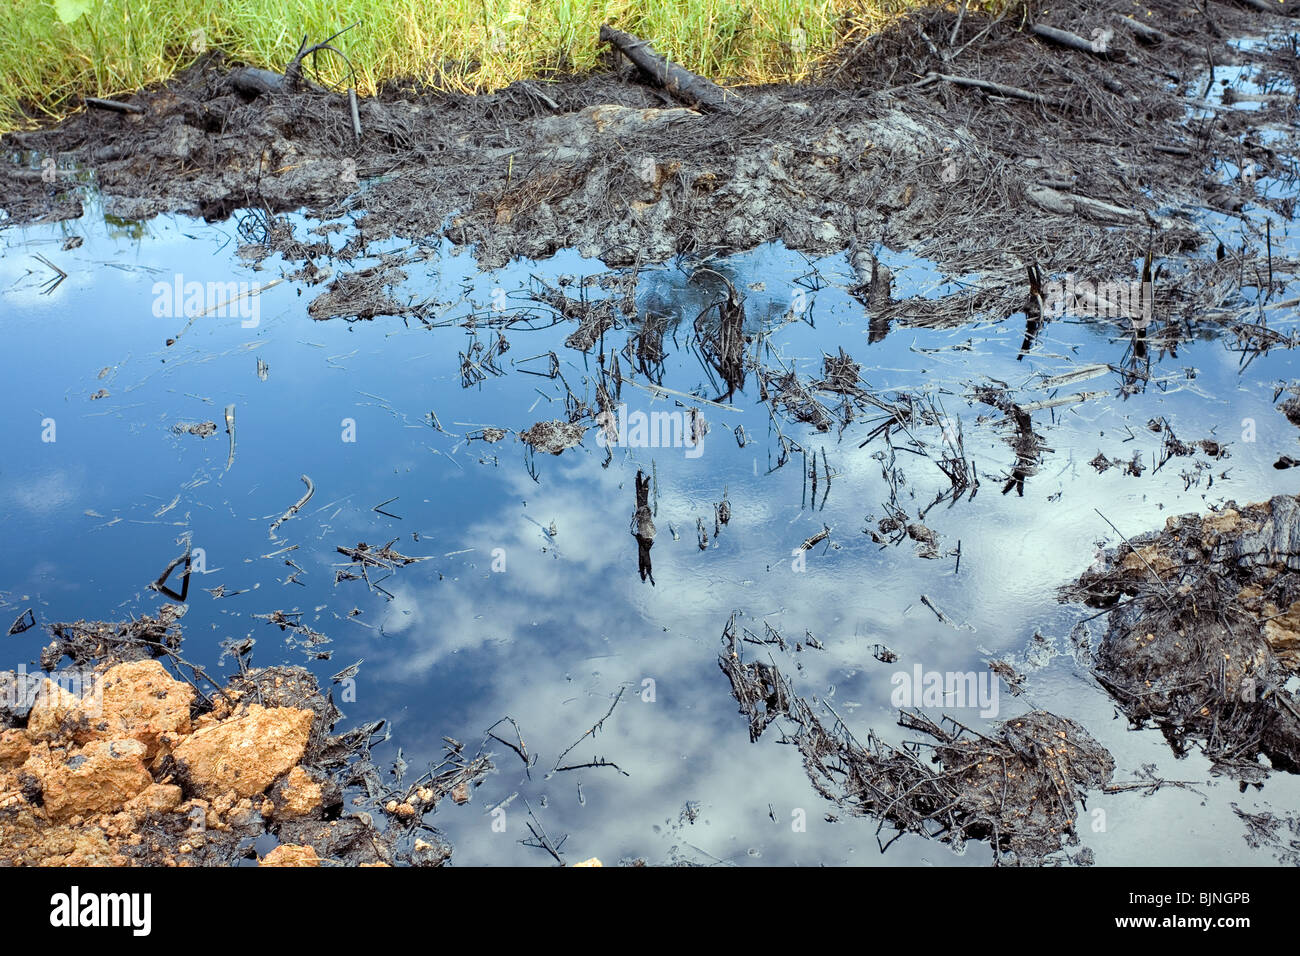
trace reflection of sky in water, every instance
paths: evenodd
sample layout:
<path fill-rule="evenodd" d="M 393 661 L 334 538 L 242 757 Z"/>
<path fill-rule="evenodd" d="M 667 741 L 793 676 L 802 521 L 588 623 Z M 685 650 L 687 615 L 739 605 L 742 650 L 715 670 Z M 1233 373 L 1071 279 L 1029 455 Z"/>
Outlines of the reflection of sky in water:
<path fill-rule="evenodd" d="M 843 290 L 855 281 L 843 256 L 815 261 L 774 246 L 710 265 L 745 292 L 751 328 L 774 327 L 763 360 L 819 377 L 822 353 L 844 346 L 876 393 L 924 390 L 959 420 L 983 481 L 977 498 L 926 515 L 945 553 L 960 541 L 962 559 L 920 560 L 909 543 L 881 550 L 862 530 L 885 515 L 886 485 L 861 421 L 838 437 L 781 425 L 826 458 L 835 476 L 823 510 L 805 507 L 798 461 L 768 475 L 777 448 L 752 375 L 733 412 L 705 408 L 711 429 L 696 460 L 679 449 L 617 449 L 608 468 L 594 440 L 557 458 L 538 456 L 534 483 L 513 436 L 494 446 L 460 437 L 486 424 L 517 430 L 565 414 L 559 382 L 511 370 L 543 366 L 523 359 L 554 348 L 573 391 L 593 397 L 583 371 L 596 359 L 562 347 L 571 324 L 535 332 L 509 330 L 504 375 L 463 390 L 458 355 L 469 342 L 465 328 L 424 329 L 389 317 L 367 323 L 311 322 L 305 304 L 321 290 L 286 282 L 260 296 L 260 326 L 244 330 L 237 319 L 202 317 L 169 349 L 184 321 L 152 315 L 154 281 L 269 281 L 278 264 L 256 273 L 236 264 L 234 226 L 160 218 L 137 235 L 86 222 L 0 233 L 0 299 L 9 353 L 0 484 L 5 614 L 35 603 L 41 622 L 149 613 L 158 598 L 145 590 L 191 530 L 209 571 L 191 581 L 186 649 L 191 659 L 213 663 L 223 638 L 257 636 L 257 663 L 307 663 L 323 677 L 365 657 L 348 723 L 387 716 L 406 759 L 416 775 L 450 735 L 474 746 L 485 728 L 508 713 L 539 760 L 529 779 L 508 749 L 496 746 L 498 768 L 466 807 L 445 806 L 433 819 L 454 839 L 458 863 L 547 863 L 544 853 L 524 847 L 524 802 L 510 804 L 508 834 L 493 833 L 487 809 L 519 791 L 572 861 L 592 855 L 746 863 L 984 865 L 989 851 L 976 844 L 963 856 L 910 836 L 880 856 L 873 821 L 847 818 L 813 792 L 794 747 L 779 745 L 776 726 L 754 745 L 716 661 L 721 630 L 733 609 L 755 630 L 767 621 L 793 644 L 809 630 L 825 647 L 774 657 L 802 693 L 828 701 L 857 734 L 904 740 L 890 713 L 890 675 L 897 670 L 984 670 L 987 658 L 1011 655 L 1019 667 L 1035 630 L 1062 652 L 1031 674 L 1025 697 L 1000 696 L 1003 718 L 1039 706 L 1077 719 L 1116 755 L 1120 781 L 1148 762 L 1172 779 L 1205 781 L 1204 759 L 1174 760 L 1156 731 L 1133 733 L 1066 650 L 1069 630 L 1085 612 L 1056 605 L 1054 591 L 1092 562 L 1098 543 L 1117 543 L 1095 506 L 1128 535 L 1158 527 L 1166 516 L 1295 489 L 1295 473 L 1272 470 L 1279 454 L 1295 454 L 1297 433 L 1272 406 L 1274 382 L 1291 379 L 1291 355 L 1275 351 L 1238 375 L 1239 355 L 1202 340 L 1156 362 L 1147 392 L 1037 412 L 1033 422 L 1052 450 L 1022 497 L 998 493 L 1014 457 L 990 407 L 967 401 L 971 384 L 1000 379 L 1023 401 L 1052 397 L 1038 382 L 1093 362 L 1120 363 L 1128 342 L 1114 327 L 1067 317 L 1047 325 L 1033 354 L 1016 361 L 1024 327 L 1012 322 L 942 331 L 900 328 L 868 348 L 862 307 Z M 1088 806 L 1107 810 L 1107 832 L 1082 834 L 1102 863 L 1229 863 L 1252 859 L 1229 805 L 1294 807 L 1296 783 L 1276 777 L 1256 795 L 1226 782 L 1191 791 L 1093 796 Z M 498 285 L 520 307 L 531 278 L 603 271 L 571 254 L 478 276 L 469 257 L 441 246 L 398 292 L 448 303 L 443 319 L 486 310 Z M 706 368 L 686 346 L 692 321 L 716 290 L 669 264 L 641 275 L 639 307 L 684 317 L 663 384 L 715 397 Z M 392 602 L 355 580 L 333 585 L 338 546 L 396 538 L 399 551 L 431 558 L 385 580 Z M 658 474 L 654 588 L 640 582 L 629 527 L 636 469 Z M 1144 425 L 1163 416 L 1185 442 L 1212 436 L 1229 444 L 1232 456 L 1184 483 L 1196 459 L 1175 459 L 1152 474 L 1161 439 Z M 303 610 L 303 621 L 333 638 L 331 662 L 310 662 L 252 614 Z M 621 686 L 625 697 L 600 734 L 573 750 L 569 763 L 603 757 L 622 766 L 547 774 L 558 754 L 602 715 Z M 902 504 L 913 516 L 947 484 L 931 463 L 907 459 Z M 901 293 L 950 292 L 922 260 L 893 259 Z M 279 556 L 267 528 L 302 492 L 302 473 L 315 481 L 316 497 L 277 534 L 299 550 Z M 1137 450 L 1150 466 L 1141 479 L 1088 467 L 1097 452 L 1126 460 Z M 834 531 L 794 573 L 790 550 L 825 524 Z M 633 412 L 675 408 L 629 385 L 621 394 Z M 36 632 L 10 640 L 7 667 L 37 655 Z M 48 256 L 70 275 L 49 297 L 36 252 Z M 229 472 L 223 408 L 235 404 L 238 446 Z M 177 421 L 219 423 L 210 439 L 171 434 Z M 786 318 L 796 283 L 812 304 L 808 320 Z M 712 514 L 727 489 L 732 522 L 714 539 Z M 1059 389 L 1117 392 L 1115 373 Z M 952 629 L 919 601 L 922 592 L 961 625 Z M 872 658 L 878 642 L 901 655 L 895 666 Z M 686 800 L 701 804 L 695 824 L 677 823 Z M 1258 422 L 1258 441 L 1240 441 L 1245 417 Z M 57 442 L 41 443 L 43 419 L 56 420 Z M 204 589 L 220 586 L 250 592 L 215 600 Z M 807 833 L 791 831 L 794 809 L 807 810 Z M 697 549 L 696 517 L 709 529 L 709 550 Z M 60 251 L 65 233 L 86 236 L 79 250 Z M 340 440 L 347 418 L 356 420 L 356 443 Z M 491 571 L 495 548 L 505 549 L 506 572 Z M 307 572 L 289 584 L 288 556 Z M 730 432 L 740 424 L 751 439 L 742 449 Z M 984 723 L 974 711 L 953 712 L 976 727 Z M 645 680 L 654 680 L 655 701 L 641 700 Z"/>

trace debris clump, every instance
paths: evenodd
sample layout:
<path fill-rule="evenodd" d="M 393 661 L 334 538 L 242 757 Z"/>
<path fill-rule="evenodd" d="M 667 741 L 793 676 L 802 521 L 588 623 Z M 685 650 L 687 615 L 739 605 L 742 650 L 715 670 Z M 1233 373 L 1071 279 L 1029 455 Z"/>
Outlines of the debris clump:
<path fill-rule="evenodd" d="M 197 423 L 178 423 L 172 426 L 173 433 L 180 435 L 187 434 L 196 436 L 201 438 L 205 438 L 215 434 L 217 430 L 217 426 L 215 422 L 208 421 Z"/>
<path fill-rule="evenodd" d="M 1300 498 L 1283 494 L 1265 502 L 1240 506 L 1230 501 L 1211 514 L 1170 517 L 1163 530 L 1139 536 L 1103 554 L 1094 566 L 1060 592 L 1061 600 L 1110 609 L 1107 632 L 1096 654 L 1094 673 L 1136 728 L 1153 723 L 1180 756 L 1195 744 L 1215 762 L 1215 770 L 1245 780 L 1260 780 L 1268 771 L 1258 758 L 1266 756 L 1274 769 L 1300 773 L 1300 700 L 1284 686 L 1300 669 Z"/>
<path fill-rule="evenodd" d="M 960 850 L 971 840 L 986 841 L 994 850 L 995 862 L 1036 865 L 1079 841 L 1075 825 L 1086 791 L 1104 788 L 1111 780 L 1115 765 L 1110 753 L 1074 721 L 1040 710 L 1002 722 L 990 736 L 946 718 L 939 724 L 919 711 L 899 711 L 899 724 L 926 737 L 895 748 L 871 733 L 864 745 L 836 717 L 828 730 L 807 699 L 799 696 L 774 664 L 742 660 L 734 616 L 723 633 L 725 648 L 719 659 L 755 741 L 777 719 L 789 719 L 797 727 L 781 739 L 798 747 L 812 784 L 822 796 L 856 815 L 874 817 L 898 831 L 940 840 Z M 1087 864 L 1090 855 L 1083 849 L 1071 859 Z"/>
<path fill-rule="evenodd" d="M 554 420 L 539 422 L 519 434 L 520 439 L 536 451 L 559 455 L 564 451 L 580 444 L 585 434 L 586 428 L 582 423 Z"/>

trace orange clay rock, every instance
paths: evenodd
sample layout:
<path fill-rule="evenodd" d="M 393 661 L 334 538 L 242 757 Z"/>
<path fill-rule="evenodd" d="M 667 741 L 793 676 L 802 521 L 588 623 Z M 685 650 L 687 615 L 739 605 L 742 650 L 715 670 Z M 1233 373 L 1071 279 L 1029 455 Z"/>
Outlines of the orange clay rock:
<path fill-rule="evenodd" d="M 319 866 L 321 861 L 313 847 L 288 844 L 282 844 L 265 855 L 259 862 L 259 866 L 280 867 L 310 867 Z"/>
<path fill-rule="evenodd" d="M 284 707 L 267 709 L 257 704 L 249 704 L 246 709 L 223 721 L 203 727 L 178 743 L 172 753 L 194 791 L 206 796 L 218 796 L 232 790 L 240 797 L 249 797 L 260 793 L 303 758 L 313 719 L 312 710 Z"/>
<path fill-rule="evenodd" d="M 182 792 L 179 786 L 167 784 L 152 784 L 125 803 L 124 810 L 133 817 L 143 818 L 152 814 L 160 814 L 170 812 L 178 807 L 182 798 Z"/>
<path fill-rule="evenodd" d="M 81 699 L 78 695 L 71 693 L 48 679 L 44 679 L 38 692 L 28 718 L 27 731 L 29 737 L 39 739 L 54 739 L 64 730 L 65 724 L 81 703 Z"/>
<path fill-rule="evenodd" d="M 299 766 L 294 766 L 276 788 L 276 818 L 298 817 L 312 814 L 321 806 L 323 795 L 322 787 L 313 777 Z"/>
<path fill-rule="evenodd" d="M 44 810 L 53 821 L 66 820 L 77 815 L 119 810 L 132 798 L 152 785 L 153 781 L 141 759 L 145 751 L 144 745 L 133 739 L 93 741 L 81 748 L 63 752 L 46 750 L 32 753 L 22 770 L 40 781 Z"/>
<path fill-rule="evenodd" d="M 363 814 L 328 820 L 327 805 L 339 803 L 338 784 L 317 762 L 327 744 L 346 754 L 351 743 L 326 736 L 338 715 L 306 669 L 287 667 L 250 671 L 213 696 L 213 709 L 195 717 L 197 691 L 172 677 L 156 660 L 133 660 L 100 668 L 84 694 L 63 690 L 69 683 L 32 678 L 27 686 L 40 689 L 27 714 L 27 726 L 0 727 L 0 866 L 189 866 L 228 865 L 244 858 L 273 819 L 283 844 L 262 862 L 270 866 L 312 866 L 324 863 L 383 864 L 393 859 L 392 839 Z M 12 673 L 0 672 L 0 692 L 16 679 Z"/>
<path fill-rule="evenodd" d="M 37 865 L 44 866 L 124 866 L 129 862 L 98 826 L 75 827 L 51 823 L 28 807 L 7 815 L 0 828 L 0 865 L 9 866 Z"/>
<path fill-rule="evenodd" d="M 12 769 L 20 766 L 27 761 L 31 747 L 26 735 L 22 730 L 14 729 L 8 729 L 0 732 L 0 770 Z"/>
<path fill-rule="evenodd" d="M 105 672 L 72 715 L 75 719 L 85 714 L 85 727 L 76 731 L 76 738 L 82 742 L 94 739 L 131 737 L 146 746 L 145 760 L 151 759 L 158 753 L 161 734 L 187 734 L 190 730 L 190 710 L 195 693 L 189 685 L 172 678 L 158 661 L 150 659 L 119 664 Z"/>

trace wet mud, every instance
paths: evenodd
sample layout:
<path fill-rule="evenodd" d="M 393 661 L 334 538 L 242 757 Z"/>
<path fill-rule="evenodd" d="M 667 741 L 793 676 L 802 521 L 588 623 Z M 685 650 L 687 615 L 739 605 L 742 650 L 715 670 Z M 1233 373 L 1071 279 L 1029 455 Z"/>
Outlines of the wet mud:
<path fill-rule="evenodd" d="M 404 83 L 360 104 L 361 138 L 354 136 L 346 97 L 312 89 L 249 94 L 238 68 L 213 58 L 163 88 L 127 98 L 141 113 L 86 111 L 53 128 L 7 135 L 7 147 L 56 160 L 54 169 L 0 165 L 7 212 L 13 221 L 48 221 L 80 215 L 79 181 L 92 178 L 112 216 L 132 221 L 175 210 L 215 220 L 243 211 L 248 242 L 311 266 L 330 246 L 292 241 L 276 223 L 277 213 L 306 206 L 326 237 L 336 221 L 358 221 L 361 246 L 397 235 L 418 242 L 437 235 L 471 246 L 484 268 L 573 247 L 614 267 L 662 262 L 676 255 L 740 251 L 774 240 L 815 255 L 853 249 L 864 293 L 872 291 L 874 326 L 947 324 L 977 314 L 1021 309 L 1026 264 L 1108 272 L 1150 250 L 1160 258 L 1204 241 L 1191 219 L 1198 211 L 1239 209 L 1242 195 L 1203 174 L 1212 157 L 1257 163 L 1262 175 L 1292 174 L 1295 53 L 1285 47 L 1242 50 L 1229 37 L 1293 23 L 1295 4 L 1281 5 L 1277 16 L 1217 2 L 1196 16 L 1174 3 L 1154 3 L 1147 31 L 1135 26 L 1122 3 L 1040 10 L 1015 6 L 998 20 L 924 10 L 842 55 L 811 85 L 734 89 L 726 111 L 696 111 L 680 105 L 611 53 L 611 73 L 549 82 L 543 99 L 531 83 L 476 97 L 433 95 Z M 977 287 L 956 298 L 892 304 L 873 250 L 917 247 L 952 275 L 979 273 Z M 1260 73 L 1257 110 L 1220 110 L 1208 124 L 1188 114 L 1208 91 L 1192 88 L 1209 61 L 1224 69 L 1248 65 Z M 402 314 L 413 306 L 385 299 L 381 271 L 341 277 L 313 306 L 314 316 Z M 1086 37 L 1101 31 L 1104 56 L 1065 49 L 1025 29 L 1038 18 Z M 1178 305 L 1206 304 L 1214 276 L 1184 276 L 1178 285 Z M 963 82 L 977 64 L 984 88 Z"/>
<path fill-rule="evenodd" d="M 1300 499 L 1289 495 L 1241 507 L 1231 500 L 1214 513 L 1171 517 L 1161 531 L 1140 535 L 1103 555 L 1095 566 L 1062 591 L 1062 599 L 1110 609 L 1106 633 L 1095 653 L 1095 675 L 1134 725 L 1154 724 L 1179 754 L 1196 745 L 1213 760 L 1216 771 L 1247 781 L 1261 781 L 1271 769 L 1300 774 L 1300 702 L 1290 684 L 1300 666 Z"/>

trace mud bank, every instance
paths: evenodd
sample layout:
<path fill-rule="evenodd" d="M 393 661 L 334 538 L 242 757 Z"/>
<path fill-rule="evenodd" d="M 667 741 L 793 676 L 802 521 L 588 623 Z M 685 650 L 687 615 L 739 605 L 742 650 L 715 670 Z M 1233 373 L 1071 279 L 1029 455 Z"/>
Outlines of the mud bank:
<path fill-rule="evenodd" d="M 332 734 L 342 715 L 308 670 L 294 666 L 247 668 L 220 687 L 179 658 L 181 606 L 163 605 L 157 616 L 116 625 L 94 622 L 52 626 L 55 638 L 41 658 L 52 673 L 1 672 L 0 743 L 0 864 L 52 866 L 169 866 L 230 865 L 256 861 L 263 866 L 442 864 L 453 850 L 423 818 L 449 793 L 454 800 L 491 766 L 484 758 L 462 762 L 450 772 L 428 775 L 401 792 L 382 787 L 368 753 L 382 727 L 370 726 Z M 66 654 L 73 665 L 52 670 Z M 103 657 L 91 665 L 91 652 Z"/>
<path fill-rule="evenodd" d="M 342 258 L 363 254 L 367 243 L 395 236 L 421 241 L 440 234 L 473 247 L 484 268 L 573 247 L 614 267 L 660 262 L 679 254 L 746 250 L 773 239 L 815 255 L 852 249 L 864 288 L 874 274 L 873 248 L 921 249 L 950 275 L 979 274 L 972 288 L 952 301 L 893 303 L 878 294 L 872 321 L 938 324 L 1020 308 L 1027 264 L 1111 275 L 1148 251 L 1163 257 L 1210 240 L 1192 221 L 1204 209 L 1233 214 L 1247 196 L 1206 171 L 1223 161 L 1256 163 L 1261 176 L 1284 173 L 1293 157 L 1296 59 L 1286 43 L 1244 47 L 1229 38 L 1290 28 L 1297 4 L 1278 5 L 1278 15 L 1214 2 L 1202 13 L 1170 1 L 1134 8 L 1112 3 L 1018 8 L 995 20 L 927 9 L 843 54 L 814 85 L 737 89 L 725 113 L 684 109 L 610 54 L 612 73 L 513 87 L 478 97 L 433 95 L 401 83 L 360 105 L 361 139 L 354 135 L 346 97 L 315 92 L 250 95 L 227 64 L 213 58 L 168 86 L 129 98 L 139 113 L 84 112 L 53 128 L 4 137 L 28 162 L 0 166 L 0 183 L 10 223 L 76 218 L 87 183 L 102 191 L 107 213 L 129 221 L 178 210 L 215 220 L 252 209 L 245 233 L 253 259 L 275 252 L 306 265 L 330 253 L 331 221 L 357 220 L 363 236 Z M 1261 89 L 1248 111 L 1206 101 L 1206 65 L 1255 70 Z M 317 243 L 295 241 L 276 215 L 303 206 L 322 222 Z M 1173 301 L 1190 306 L 1212 300 L 1216 276 L 1182 277 Z M 1043 25 L 1105 40 L 1092 52 L 1068 49 L 1031 31 Z M 361 316 L 403 311 L 397 303 L 382 303 Z"/>

